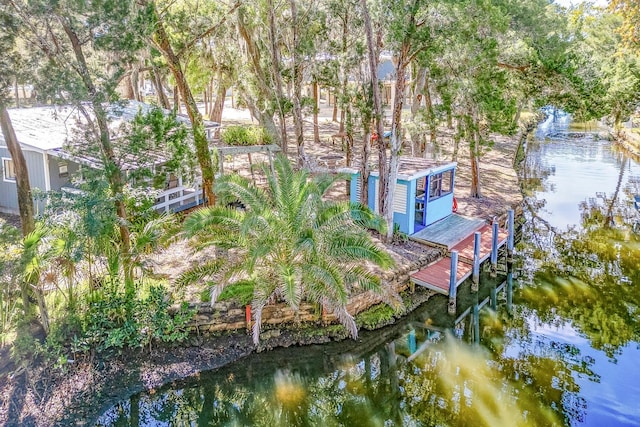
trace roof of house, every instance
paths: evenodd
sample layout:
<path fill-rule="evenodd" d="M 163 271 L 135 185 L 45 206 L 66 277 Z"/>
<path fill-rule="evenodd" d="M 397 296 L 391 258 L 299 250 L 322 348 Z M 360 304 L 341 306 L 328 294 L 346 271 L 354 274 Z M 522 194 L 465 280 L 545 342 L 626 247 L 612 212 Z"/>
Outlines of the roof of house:
<path fill-rule="evenodd" d="M 455 162 L 445 162 L 422 158 L 404 156 L 399 158 L 399 166 L 397 178 L 401 180 L 410 181 L 426 176 L 431 175 L 455 168 L 458 164 Z M 343 173 L 354 174 L 359 173 L 359 170 L 352 168 L 343 168 L 338 171 Z M 374 170 L 370 173 L 375 176 L 379 176 L 379 172 Z"/>
<path fill-rule="evenodd" d="M 81 123 L 86 123 L 86 119 L 76 106 L 44 106 L 42 107 L 8 109 L 18 141 L 22 144 L 42 151 L 61 150 L 78 131 Z M 123 121 L 132 120 L 139 111 L 147 113 L 155 106 L 135 101 L 126 101 L 122 103 L 111 104 L 108 109 L 111 120 L 111 126 L 116 127 Z M 190 121 L 188 117 L 183 115 L 177 115 L 178 121 L 190 127 Z M 205 120 L 205 129 L 219 128 L 219 123 Z"/>

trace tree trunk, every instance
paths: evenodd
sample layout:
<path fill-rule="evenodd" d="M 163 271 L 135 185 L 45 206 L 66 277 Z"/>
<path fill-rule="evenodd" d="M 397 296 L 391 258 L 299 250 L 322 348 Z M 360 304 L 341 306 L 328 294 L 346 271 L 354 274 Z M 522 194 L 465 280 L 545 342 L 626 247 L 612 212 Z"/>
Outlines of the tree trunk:
<path fill-rule="evenodd" d="M 345 131 L 344 127 L 345 115 L 345 111 L 348 107 L 347 94 L 347 89 L 349 74 L 346 69 L 346 65 L 342 64 L 341 68 L 342 76 L 342 85 L 340 88 L 338 101 L 334 104 L 334 122 L 336 118 L 335 114 L 338 102 L 340 103 L 340 122 L 339 133 L 344 133 Z M 342 23 L 343 27 L 342 36 L 342 53 L 345 57 L 348 49 L 349 20 L 349 10 L 345 8 L 345 13 L 342 17 Z"/>
<path fill-rule="evenodd" d="M 319 90 L 317 81 L 313 80 L 313 96 L 315 108 L 314 109 L 313 116 L 314 138 L 314 144 L 320 144 L 318 117 L 320 105 L 318 91 Z"/>
<path fill-rule="evenodd" d="M 378 47 L 381 43 L 381 34 L 377 34 L 377 39 L 375 45 L 374 42 L 370 16 L 366 0 L 360 0 L 362 10 L 368 49 L 369 69 L 371 77 L 370 83 L 373 96 L 373 109 L 375 128 L 377 134 L 378 148 L 378 160 L 379 178 L 378 182 L 379 188 L 378 210 L 380 214 L 386 217 L 387 210 L 386 201 L 386 196 L 389 191 L 388 180 L 388 170 L 387 157 L 385 143 L 383 136 L 381 95 L 378 83 L 378 77 L 377 73 L 378 65 Z"/>
<path fill-rule="evenodd" d="M 421 107 L 424 96 L 424 89 L 427 71 L 426 67 L 420 67 L 416 74 L 413 85 L 413 101 L 411 107 L 411 115 L 414 122 L 416 122 L 416 116 Z M 417 154 L 420 158 L 424 153 L 426 148 L 425 145 L 426 140 L 422 132 L 415 131 L 411 134 L 412 147 L 416 148 Z"/>
<path fill-rule="evenodd" d="M 405 96 L 406 84 L 406 70 L 409 63 L 409 53 L 410 45 L 408 40 L 404 41 L 401 47 L 396 67 L 395 98 L 393 102 L 393 109 L 390 142 L 389 174 L 387 188 L 384 195 L 385 199 L 385 209 L 382 213 L 387 223 L 387 241 L 392 240 L 394 230 L 393 213 L 393 196 L 395 192 L 396 183 L 399 167 L 399 158 L 402 145 L 402 110 Z M 383 140 L 382 135 L 379 135 L 379 139 Z"/>
<path fill-rule="evenodd" d="M 33 231 L 35 227 L 34 216 L 34 209 L 29 180 L 27 165 L 22 151 L 14 131 L 9 114 L 4 104 L 0 103 L 0 123 L 5 142 L 13 162 L 16 177 L 16 181 L 18 204 L 21 221 L 22 235 L 25 237 Z M 22 302 L 25 313 L 30 313 L 29 288 L 29 284 L 24 281 L 20 281 Z"/>
<path fill-rule="evenodd" d="M 523 107 L 523 103 L 519 101 L 515 115 L 513 119 L 513 126 L 516 127 L 518 126 L 520 120 L 521 114 Z"/>
<path fill-rule="evenodd" d="M 209 108 L 209 101 L 210 93 L 208 89 L 209 84 L 203 91 L 204 116 L 208 116 L 210 115 Z"/>
<path fill-rule="evenodd" d="M 18 85 L 18 81 L 17 76 L 14 80 L 14 96 L 15 100 L 16 108 L 20 108 L 21 107 L 19 94 Z"/>
<path fill-rule="evenodd" d="M 456 127 L 457 127 L 456 131 L 453 135 L 454 144 L 453 147 L 452 157 L 452 161 L 457 162 L 459 149 L 460 140 L 464 133 L 464 128 L 461 119 L 458 119 L 456 123 Z"/>
<path fill-rule="evenodd" d="M 288 139 L 286 123 L 286 115 L 282 104 L 285 98 L 283 90 L 282 79 L 280 68 L 281 63 L 280 54 L 276 37 L 277 33 L 275 22 L 275 7 L 272 0 L 269 0 L 269 37 L 271 53 L 271 64 L 272 72 L 276 87 L 276 93 L 281 140 L 281 147 L 284 154 L 286 155 L 288 151 Z"/>
<path fill-rule="evenodd" d="M 470 129 L 467 130 L 467 135 L 472 137 L 470 148 L 471 172 L 471 187 L 470 196 L 474 198 L 482 198 L 480 180 L 479 161 L 481 140 L 478 116 L 476 108 L 472 108 L 471 124 Z"/>
<path fill-rule="evenodd" d="M 129 100 L 133 100 L 135 97 L 131 75 L 130 75 L 125 78 L 124 79 L 124 86 L 125 84 L 123 96 L 124 98 Z"/>
<path fill-rule="evenodd" d="M 99 139 L 107 180 L 114 197 L 116 214 L 120 219 L 119 228 L 121 241 L 120 248 L 122 259 L 126 292 L 131 298 L 135 292 L 130 252 L 130 233 L 127 226 L 128 222 L 125 204 L 122 198 L 124 184 L 121 170 L 116 162 L 113 148 L 109 133 L 107 115 L 90 74 L 79 38 L 68 22 L 63 20 L 63 28 L 70 41 L 78 64 L 76 69 L 83 81 L 91 101 L 99 131 Z"/>
<path fill-rule="evenodd" d="M 306 160 L 306 155 L 304 149 L 303 120 L 300 98 L 302 92 L 303 66 L 299 56 L 300 42 L 300 36 L 299 32 L 296 0 L 290 0 L 291 21 L 292 35 L 292 64 L 291 68 L 293 79 L 293 118 L 297 149 L 298 166 L 302 167 Z"/>
<path fill-rule="evenodd" d="M 288 152 L 287 139 L 282 140 L 282 134 L 278 132 L 273 119 L 274 112 L 263 107 L 265 110 L 261 110 L 256 106 L 259 104 L 264 106 L 269 104 L 269 100 L 273 99 L 274 96 L 273 89 L 262 66 L 261 52 L 253 38 L 253 31 L 246 26 L 243 7 L 236 10 L 238 14 L 237 27 L 238 31 L 245 43 L 246 47 L 245 51 L 256 82 L 257 101 L 249 100 L 246 95 L 243 98 L 251 113 L 270 134 L 277 140 L 285 154 Z M 285 121 L 281 121 L 281 128 L 286 125 Z"/>
<path fill-rule="evenodd" d="M 17 196 L 23 236 L 26 236 L 34 230 L 34 209 L 27 167 L 25 159 L 14 130 L 7 110 L 4 104 L 0 104 L 0 123 L 5 142 L 13 162 L 16 178 Z"/>
<path fill-rule="evenodd" d="M 227 88 L 224 84 L 221 70 L 218 74 L 217 85 L 217 90 L 214 101 L 210 116 L 210 120 L 215 121 L 213 122 L 221 123 L 222 119 L 222 115 L 224 107 L 224 104 L 226 97 Z"/>
<path fill-rule="evenodd" d="M 213 192 L 214 174 L 214 169 L 208 142 L 205 132 L 203 118 L 197 107 L 196 102 L 187 81 L 181 65 L 170 43 L 169 38 L 162 21 L 154 5 L 154 12 L 157 22 L 155 27 L 154 38 L 155 43 L 167 62 L 167 64 L 173 75 L 180 95 L 185 104 L 186 111 L 191 122 L 196 154 L 200 167 L 202 176 L 203 197 L 207 206 L 213 206 L 215 203 L 215 196 Z"/>
<path fill-rule="evenodd" d="M 182 111 L 180 96 L 179 90 L 177 86 L 178 85 L 174 85 L 173 90 L 173 100 L 174 104 L 173 108 L 176 113 L 181 113 Z"/>
<path fill-rule="evenodd" d="M 139 88 L 139 69 L 140 67 L 138 63 L 133 64 L 132 71 L 130 78 L 131 82 L 131 86 L 133 91 L 133 99 L 137 101 L 142 102 L 143 100 Z"/>
<path fill-rule="evenodd" d="M 370 173 L 370 168 L 369 163 L 371 155 L 371 135 L 370 130 L 371 126 L 369 122 L 363 127 L 364 133 L 363 147 L 362 156 L 362 164 L 360 169 L 361 189 L 361 194 L 360 196 L 361 204 L 368 207 L 368 181 Z"/>
<path fill-rule="evenodd" d="M 157 96 L 158 101 L 161 107 L 170 110 L 171 106 L 164 90 L 164 86 L 162 80 L 159 70 L 155 67 L 153 67 L 152 72 L 152 81 L 154 85 Z"/>
<path fill-rule="evenodd" d="M 436 144 L 437 128 L 436 115 L 433 107 L 432 98 L 430 94 L 430 88 L 429 79 L 428 75 L 425 75 L 424 88 L 425 103 L 426 103 L 428 121 L 430 132 L 430 142 L 434 147 L 434 151 L 437 150 Z"/>
<path fill-rule="evenodd" d="M 353 120 L 351 112 L 351 108 L 349 105 L 345 113 L 347 122 L 346 125 L 345 139 L 346 143 L 345 151 L 346 159 L 346 166 L 351 168 L 353 161 L 354 142 L 353 133 Z"/>

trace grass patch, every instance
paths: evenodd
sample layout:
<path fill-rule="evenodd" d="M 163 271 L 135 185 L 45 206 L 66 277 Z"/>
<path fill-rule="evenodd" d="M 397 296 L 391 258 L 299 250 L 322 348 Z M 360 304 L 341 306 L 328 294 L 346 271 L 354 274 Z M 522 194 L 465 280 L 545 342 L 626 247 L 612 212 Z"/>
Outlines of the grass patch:
<path fill-rule="evenodd" d="M 218 301 L 231 301 L 239 303 L 241 305 L 245 305 L 250 304 L 253 298 L 254 286 L 253 281 L 241 281 L 231 285 L 225 287 L 223 291 L 219 296 Z"/>
<path fill-rule="evenodd" d="M 368 329 L 375 329 L 385 324 L 394 319 L 395 314 L 395 310 L 387 304 L 378 304 L 361 313 L 356 316 L 356 323 L 361 327 Z"/>

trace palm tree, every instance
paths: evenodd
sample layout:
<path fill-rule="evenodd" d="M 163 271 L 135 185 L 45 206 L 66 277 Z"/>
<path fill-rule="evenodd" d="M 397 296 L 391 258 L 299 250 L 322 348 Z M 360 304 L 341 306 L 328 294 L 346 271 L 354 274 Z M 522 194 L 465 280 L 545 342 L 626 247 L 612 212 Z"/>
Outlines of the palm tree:
<path fill-rule="evenodd" d="M 353 337 L 357 337 L 357 327 L 353 318 L 345 308 L 352 290 L 370 290 L 381 292 L 380 280 L 366 268 L 365 262 L 370 262 L 383 268 L 389 268 L 393 262 L 390 256 L 373 242 L 365 227 L 380 228 L 383 221 L 363 206 L 327 201 L 322 198 L 337 178 L 329 176 L 311 176 L 305 171 L 294 171 L 288 159 L 282 155 L 277 157 L 272 170 L 265 166 L 264 171 L 267 181 L 267 189 L 253 187 L 248 180 L 236 175 L 223 176 L 216 184 L 215 189 L 220 202 L 236 201 L 242 203 L 243 209 L 220 205 L 196 211 L 185 220 L 184 229 L 188 236 L 197 236 L 202 244 L 237 249 L 237 255 L 224 264 L 215 261 L 195 269 L 189 276 L 193 281 L 224 269 L 226 279 L 212 288 L 210 300 L 214 303 L 225 287 L 248 277 L 254 284 L 252 311 L 254 319 L 253 332 L 254 343 L 258 344 L 263 309 L 267 304 L 283 299 L 293 310 L 297 310 L 303 300 L 320 304 L 335 315 Z"/>

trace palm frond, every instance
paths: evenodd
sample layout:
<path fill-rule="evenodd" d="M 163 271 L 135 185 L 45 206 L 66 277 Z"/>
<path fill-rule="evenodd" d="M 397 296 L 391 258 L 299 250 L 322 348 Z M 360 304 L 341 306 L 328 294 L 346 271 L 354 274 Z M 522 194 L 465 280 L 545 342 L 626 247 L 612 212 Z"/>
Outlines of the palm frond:
<path fill-rule="evenodd" d="M 252 304 L 252 310 L 254 323 L 252 327 L 252 336 L 254 344 L 257 345 L 259 344 L 260 334 L 262 322 L 262 315 L 263 309 L 265 304 L 260 301 L 253 301 Z"/>
<path fill-rule="evenodd" d="M 355 222 L 365 228 L 377 231 L 382 234 L 386 233 L 386 222 L 382 216 L 373 212 L 373 211 L 366 206 L 359 203 L 350 203 L 349 209 L 351 216 Z"/>
<path fill-rule="evenodd" d="M 197 266 L 184 272 L 176 279 L 175 284 L 180 288 L 197 282 L 207 277 L 209 277 L 219 272 L 224 263 L 221 259 L 216 259 Z"/>
<path fill-rule="evenodd" d="M 333 313 L 341 324 L 346 328 L 350 336 L 354 339 L 356 339 L 358 335 L 358 330 L 357 325 L 354 318 L 349 314 L 344 306 L 333 306 L 332 309 Z"/>
<path fill-rule="evenodd" d="M 346 235 L 339 238 L 335 238 L 328 242 L 328 249 L 330 254 L 334 257 L 352 261 L 370 261 L 383 268 L 389 268 L 393 266 L 394 262 L 390 255 L 383 249 L 379 247 L 369 239 L 364 236 L 352 236 Z"/>
<path fill-rule="evenodd" d="M 247 179 L 234 174 L 235 175 L 226 175 L 220 178 L 216 183 L 216 193 L 224 197 L 225 199 L 233 201 L 237 200 L 244 204 L 247 210 L 259 212 L 263 210 L 268 204 L 269 196 L 265 191 L 252 185 Z"/>
<path fill-rule="evenodd" d="M 281 265 L 279 269 L 279 278 L 282 284 L 280 285 L 282 295 L 287 304 L 294 310 L 298 310 L 302 297 L 302 288 L 297 278 L 297 273 L 295 268 L 290 265 Z"/>
<path fill-rule="evenodd" d="M 190 214 L 185 220 L 183 224 L 183 230 L 189 238 L 203 232 L 213 232 L 218 231 L 224 236 L 229 236 L 239 229 L 245 214 L 235 209 L 226 207 L 215 206 L 200 209 Z"/>

